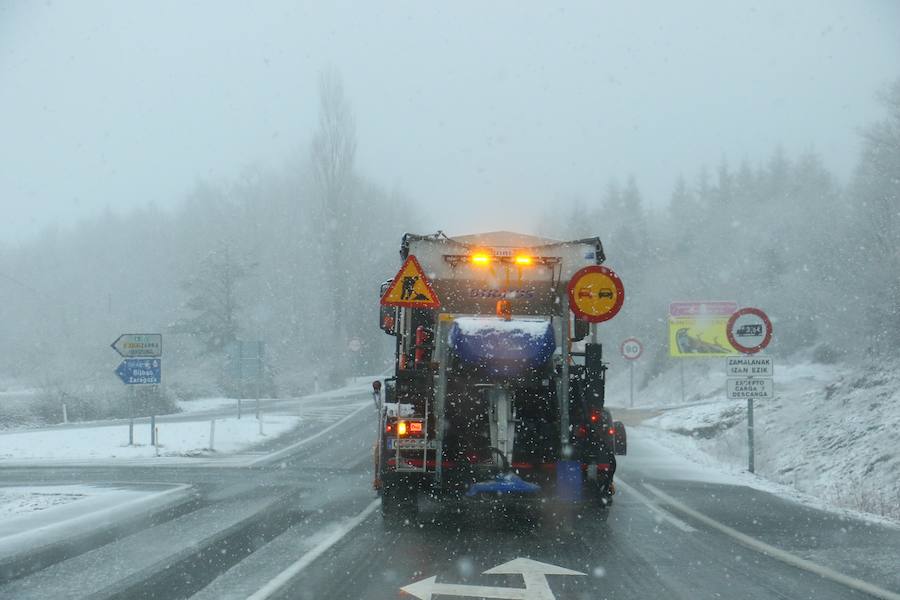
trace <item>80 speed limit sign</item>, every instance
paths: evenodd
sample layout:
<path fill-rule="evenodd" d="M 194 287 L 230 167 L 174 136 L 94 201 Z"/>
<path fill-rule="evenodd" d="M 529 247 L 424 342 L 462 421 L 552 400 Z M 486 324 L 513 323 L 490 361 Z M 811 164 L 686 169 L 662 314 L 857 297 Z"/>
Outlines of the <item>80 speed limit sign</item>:
<path fill-rule="evenodd" d="M 620 350 L 623 357 L 628 360 L 636 360 L 643 354 L 643 347 L 640 341 L 635 338 L 628 338 L 621 343 Z"/>

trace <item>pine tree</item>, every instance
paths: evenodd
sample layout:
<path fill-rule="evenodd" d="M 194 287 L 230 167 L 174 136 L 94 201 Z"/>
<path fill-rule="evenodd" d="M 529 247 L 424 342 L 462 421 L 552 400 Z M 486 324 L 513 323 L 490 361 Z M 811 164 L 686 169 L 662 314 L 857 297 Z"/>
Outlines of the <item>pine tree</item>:
<path fill-rule="evenodd" d="M 183 308 L 195 314 L 178 321 L 172 328 L 176 332 L 187 333 L 196 337 L 203 345 L 205 352 L 212 354 L 219 353 L 231 344 L 239 339 L 241 311 L 243 307 L 239 299 L 238 290 L 240 284 L 249 273 L 251 266 L 235 259 L 228 247 L 208 253 L 201 263 L 198 272 L 192 277 L 181 284 L 190 296 Z"/>

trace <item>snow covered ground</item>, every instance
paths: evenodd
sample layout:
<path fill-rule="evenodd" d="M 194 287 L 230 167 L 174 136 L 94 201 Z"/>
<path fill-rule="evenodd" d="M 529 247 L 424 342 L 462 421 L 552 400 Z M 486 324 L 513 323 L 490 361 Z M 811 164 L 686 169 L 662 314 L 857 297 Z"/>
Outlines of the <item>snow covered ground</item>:
<path fill-rule="evenodd" d="M 163 509 L 187 499 L 191 493 L 190 486 L 153 484 L 121 486 L 89 485 L 44 485 L 0 487 L 0 560 L 29 551 L 35 547 L 74 538 L 81 534 L 90 534 L 99 528 L 129 517 L 146 518 L 151 512 Z"/>
<path fill-rule="evenodd" d="M 300 416 L 264 415 L 262 436 L 258 420 L 251 417 L 240 419 L 233 417 L 216 419 L 214 441 L 214 447 L 210 449 L 210 420 L 157 423 L 159 448 L 150 445 L 150 426 L 144 423 L 134 425 L 134 446 L 128 446 L 128 425 L 99 425 L 92 427 L 64 428 L 0 433 L 0 465 L 5 461 L 79 459 L 122 459 L 155 457 L 157 453 L 161 456 L 190 456 L 211 454 L 211 449 L 218 453 L 237 453 L 285 433 L 299 424 Z"/>
<path fill-rule="evenodd" d="M 900 519 L 900 366 L 894 363 L 865 367 L 840 366 L 798 362 L 775 361 L 775 399 L 755 402 L 756 475 L 812 496 L 828 504 Z M 681 405 L 679 368 L 669 369 L 636 394 L 635 406 L 662 409 L 662 414 L 643 423 L 658 432 L 656 440 L 682 455 L 736 474 L 747 470 L 747 435 L 746 402 L 725 400 L 724 361 L 703 361 L 707 364 L 687 364 L 685 380 L 685 404 Z M 609 398 L 628 398 L 621 392 L 626 375 L 610 387 L 619 392 Z"/>
<path fill-rule="evenodd" d="M 87 489 L 83 486 L 42 486 L 38 487 L 8 487 L 0 488 L 0 522 L 8 523 L 10 518 L 23 514 L 38 511 L 83 499 L 89 495 L 96 493 L 94 488 Z"/>

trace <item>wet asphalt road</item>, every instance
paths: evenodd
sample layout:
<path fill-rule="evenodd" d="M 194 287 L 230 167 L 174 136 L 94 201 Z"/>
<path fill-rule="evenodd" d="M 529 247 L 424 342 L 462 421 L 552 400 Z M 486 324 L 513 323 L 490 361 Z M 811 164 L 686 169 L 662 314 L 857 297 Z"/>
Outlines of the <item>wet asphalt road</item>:
<path fill-rule="evenodd" d="M 900 594 L 900 530 L 804 507 L 687 465 L 637 430 L 630 436 L 629 455 L 620 460 L 621 486 L 606 520 L 596 511 L 546 513 L 539 520 L 477 510 L 464 518 L 449 509 L 424 503 L 419 518 L 398 528 L 384 527 L 371 488 L 372 412 L 362 409 L 340 427 L 318 437 L 273 464 L 250 468 L 208 464 L 168 467 L 127 466 L 0 469 L 4 482 L 186 482 L 196 485 L 196 500 L 154 522 L 70 549 L 47 567 L 0 584 L 0 598 L 210 598 L 391 599 L 412 597 L 400 589 L 431 577 L 442 586 L 485 586 L 502 590 L 503 597 L 575 599 L 738 598 L 849 599 L 874 597 L 832 579 L 839 574 Z M 262 452 L 313 436 L 368 398 L 360 396 L 319 402 L 319 411 L 288 439 L 278 441 Z M 522 557 L 584 574 L 546 575 L 550 597 L 518 574 L 484 574 L 488 569 Z M 475 588 L 443 587 L 456 595 Z M 765 549 L 770 547 L 790 554 L 774 556 Z M 467 596 L 435 595 L 435 600 Z M 757 546 L 737 538 L 748 535 Z M 800 567 L 790 557 L 809 562 Z"/>

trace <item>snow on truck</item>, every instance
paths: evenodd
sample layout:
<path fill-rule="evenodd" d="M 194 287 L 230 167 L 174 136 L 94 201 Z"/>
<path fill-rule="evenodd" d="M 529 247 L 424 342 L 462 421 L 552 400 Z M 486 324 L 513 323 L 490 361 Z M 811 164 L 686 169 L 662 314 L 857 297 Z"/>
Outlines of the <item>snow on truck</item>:
<path fill-rule="evenodd" d="M 506 231 L 449 238 L 440 232 L 432 235 L 403 235 L 400 254 L 405 262 L 396 276 L 381 286 L 380 327 L 396 339 L 394 376 L 385 380 L 385 399 L 379 410 L 375 487 L 381 492 L 383 516 L 388 520 L 406 519 L 417 512 L 420 493 L 436 501 L 541 503 L 549 501 L 595 503 L 599 511 L 610 506 L 617 455 L 626 453 L 626 431 L 621 422 L 614 421 L 604 405 L 605 371 L 601 344 L 596 342 L 596 323 L 613 317 L 624 301 L 624 290 L 616 274 L 602 265 L 605 258 L 600 238 L 561 242 Z"/>

